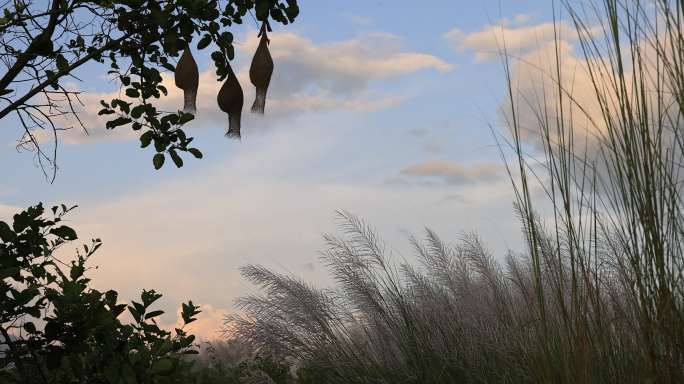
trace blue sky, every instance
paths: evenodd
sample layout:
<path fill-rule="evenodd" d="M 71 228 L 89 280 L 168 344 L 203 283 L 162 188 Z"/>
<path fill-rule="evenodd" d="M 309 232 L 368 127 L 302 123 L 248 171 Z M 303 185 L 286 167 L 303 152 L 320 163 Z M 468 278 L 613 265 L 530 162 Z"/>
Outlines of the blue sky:
<path fill-rule="evenodd" d="M 214 328 L 231 308 L 234 298 L 253 289 L 240 280 L 238 267 L 247 263 L 264 264 L 282 272 L 290 272 L 323 286 L 328 282 L 324 271 L 317 262 L 318 252 L 323 249 L 322 233 L 335 232 L 335 209 L 345 209 L 366 219 L 377 228 L 399 260 L 411 258 L 406 234 L 420 235 L 422 227 L 433 227 L 446 241 L 456 241 L 463 231 L 477 231 L 496 254 L 502 256 L 508 248 L 521 249 L 521 240 L 512 208 L 513 197 L 489 125 L 502 125 L 498 109 L 504 97 L 505 85 L 501 63 L 489 53 L 496 38 L 490 29 L 509 32 L 512 50 L 532 55 L 545 38 L 543 25 L 550 21 L 551 6 L 548 1 L 363 1 L 301 0 L 302 13 L 296 23 L 287 27 L 277 26 L 271 39 L 276 68 L 265 118 L 256 118 L 245 111 L 243 142 L 224 139 L 225 123 L 214 102 L 215 87 L 205 52 L 196 55 L 205 76 L 200 86 L 199 117 L 187 128 L 206 157 L 199 161 L 189 159 L 181 170 L 167 164 L 160 172 L 152 169 L 151 157 L 128 132 L 103 132 L 104 122 L 92 115 L 99 97 L 116 90 L 92 65 L 82 72 L 79 87 L 89 92 L 90 103 L 83 112 L 91 132 L 90 138 L 75 130 L 64 134 L 59 146 L 59 172 L 53 185 L 46 182 L 29 152 L 18 153 L 13 147 L 20 132 L 7 126 L 0 131 L 0 169 L 5 176 L 0 183 L 0 218 L 35 202 L 78 204 L 80 208 L 70 219 L 83 238 L 101 237 L 106 245 L 93 261 L 100 268 L 92 273 L 96 286 L 119 289 L 125 298 L 133 298 L 141 288 L 154 288 L 165 294 L 164 307 L 172 313 L 181 300 L 191 299 L 206 306 L 203 332 Z M 244 74 L 255 45 L 255 26 L 249 23 L 234 30 L 239 45 L 236 61 L 248 105 L 253 94 Z M 177 94 L 166 102 L 177 106 Z"/>

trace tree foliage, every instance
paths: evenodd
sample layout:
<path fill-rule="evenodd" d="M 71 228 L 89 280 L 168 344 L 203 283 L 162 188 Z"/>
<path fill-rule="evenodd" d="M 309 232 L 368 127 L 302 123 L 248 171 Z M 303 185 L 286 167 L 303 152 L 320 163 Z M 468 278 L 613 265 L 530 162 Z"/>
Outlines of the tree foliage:
<path fill-rule="evenodd" d="M 153 101 L 167 95 L 168 90 L 162 85 L 162 71 L 174 71 L 174 62 L 180 50 L 193 43 L 199 49 L 212 48 L 211 58 L 216 67 L 216 74 L 219 81 L 228 76 L 230 61 L 234 56 L 233 36 L 229 29 L 235 24 L 241 24 L 247 13 L 252 11 L 259 21 L 273 20 L 285 24 L 292 23 L 300 12 L 296 0 L 54 0 L 47 1 L 5 0 L 1 3 L 0 26 L 0 61 L 6 69 L 0 78 L 0 122 L 13 114 L 24 132 L 18 145 L 35 151 L 37 158 L 43 169 L 51 169 L 54 178 L 56 153 L 42 150 L 37 132 L 44 129 L 52 132 L 56 147 L 59 130 L 71 128 L 70 123 L 85 128 L 77 114 L 80 91 L 66 84 L 77 79 L 77 70 L 91 63 L 100 64 L 109 68 L 108 74 L 121 86 L 121 97 L 102 101 L 100 114 L 109 117 L 104 126 L 109 129 L 126 126 L 139 133 L 141 147 L 154 147 L 154 166 L 158 168 L 164 164 L 164 158 L 167 153 L 178 167 L 183 164 L 179 152 L 188 152 L 196 158 L 201 158 L 201 152 L 191 146 L 192 138 L 187 136 L 181 126 L 194 118 L 190 113 L 157 110 Z"/>
<path fill-rule="evenodd" d="M 126 304 L 120 302 L 116 291 L 101 292 L 90 287 L 90 279 L 85 276 L 87 261 L 102 244 L 98 238 L 78 251 L 72 261 L 61 260 L 53 255 L 57 249 L 78 238 L 73 228 L 63 224 L 65 215 L 73 209 L 65 206 L 53 207 L 51 216 L 46 215 L 43 205 L 39 204 L 15 215 L 11 224 L 0 221 L 0 344 L 0 381 L 14 383 L 126 383 L 174 383 L 176 373 L 188 364 L 181 356 L 196 353 L 193 347 L 194 336 L 190 335 L 181 327 L 170 332 L 160 327 L 155 319 L 165 312 L 152 308 L 161 295 L 153 290 L 143 290 L 139 300 Z M 190 302 L 182 305 L 182 320 L 185 325 L 192 323 L 199 311 L 197 306 Z M 126 311 L 132 319 L 132 323 L 125 323 L 120 319 Z"/>

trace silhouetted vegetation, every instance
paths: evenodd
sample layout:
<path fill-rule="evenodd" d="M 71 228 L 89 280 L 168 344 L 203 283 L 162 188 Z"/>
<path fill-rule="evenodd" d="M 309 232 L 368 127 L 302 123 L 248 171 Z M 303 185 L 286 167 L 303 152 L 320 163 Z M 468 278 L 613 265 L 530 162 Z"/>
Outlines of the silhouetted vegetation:
<path fill-rule="evenodd" d="M 162 296 L 152 290 L 143 290 L 139 301 L 133 301 L 128 305 L 119 301 L 117 292 L 112 290 L 101 292 L 90 287 L 90 279 L 86 278 L 87 262 L 102 244 L 99 239 L 93 239 L 90 245 L 83 245 L 72 260 L 61 260 L 55 256 L 55 251 L 77 238 L 76 232 L 64 224 L 63 217 L 72 209 L 64 206 L 52 207 L 52 215 L 46 215 L 40 204 L 15 215 L 11 225 L 0 220 L 0 294 L 3 299 L 0 303 L 0 377 L 4 382 L 29 383 L 144 383 L 175 382 L 172 374 L 188 364 L 180 358 L 183 354 L 196 353 L 192 346 L 195 337 L 187 334 L 182 328 L 177 328 L 173 333 L 159 327 L 155 319 L 164 313 L 151 307 Z M 191 302 L 182 305 L 182 318 L 185 325 L 194 321 L 200 310 Z M 126 311 L 133 320 L 129 323 L 121 322 L 120 316 Z"/>
<path fill-rule="evenodd" d="M 49 215 L 40 204 L 14 215 L 12 223 L 0 222 L 0 294 L 4 298 L 0 303 L 0 382 L 29 384 L 76 383 L 130 384 L 135 383 L 256 383 L 268 377 L 269 382 L 284 384 L 293 382 L 290 372 L 291 363 L 257 355 L 251 346 L 235 342 L 198 343 L 185 329 L 200 315 L 199 308 L 190 301 L 181 305 L 182 326 L 171 331 L 159 325 L 157 320 L 164 312 L 153 307 L 162 295 L 152 290 L 143 290 L 139 300 L 123 303 L 114 289 L 102 292 L 92 288 L 87 273 L 89 260 L 101 246 L 99 238 L 77 250 L 75 257 L 58 258 L 55 251 L 78 239 L 76 232 L 64 223 L 64 217 L 73 209 L 65 206 L 53 207 Z"/>
<path fill-rule="evenodd" d="M 229 62 L 234 58 L 233 36 L 228 29 L 235 24 L 240 24 L 247 13 L 266 24 L 271 20 L 284 24 L 292 23 L 300 11 L 296 0 L 232 0 L 224 2 L 213 0 L 53 0 L 49 1 L 13 0 L 0 3 L 0 61 L 6 69 L 0 78 L 0 121 L 7 122 L 12 115 L 22 132 L 18 147 L 35 151 L 37 161 L 47 176 L 55 177 L 58 132 L 76 125 L 85 129 L 78 115 L 80 89 L 71 89 L 64 79 L 77 80 L 77 69 L 96 62 L 117 82 L 125 96 L 102 102 L 99 115 L 110 117 L 102 123 L 109 129 L 126 126 L 139 133 L 142 147 L 154 146 L 153 166 L 158 169 L 162 167 L 167 153 L 178 168 L 184 164 L 179 152 L 188 152 L 197 159 L 203 154 L 193 146 L 181 126 L 195 118 L 191 113 L 159 111 L 153 101 L 168 94 L 161 77 L 162 70 L 175 71 L 173 60 L 198 37 L 197 49 L 215 47 L 211 55 L 219 82 L 232 73 Z M 143 290 L 139 300 L 123 304 L 114 290 L 101 292 L 90 287 L 86 263 L 101 245 L 99 238 L 82 247 L 73 258 L 62 260 L 54 255 L 57 249 L 77 238 L 76 231 L 63 224 L 63 218 L 71 209 L 64 206 L 53 207 L 51 217 L 40 204 L 15 215 L 12 223 L 0 222 L 0 378 L 2 382 L 37 383 L 188 383 L 191 362 L 182 356 L 198 352 L 193 347 L 194 338 L 181 327 L 171 332 L 160 327 L 155 319 L 164 313 L 152 307 L 161 296 L 153 290 Z M 270 360 L 255 359 L 242 363 L 243 376 L 260 368 L 276 379 L 288 370 Z M 191 323 L 199 312 L 198 307 L 189 302 L 182 305 L 183 325 Z M 53 151 L 45 151 L 38 135 L 41 130 L 49 130 L 54 140 Z M 197 68 L 191 66 L 190 80 L 180 82 L 189 92 L 197 91 Z M 131 318 L 130 322 L 120 320 L 125 312 Z"/>
<path fill-rule="evenodd" d="M 75 127 L 86 129 L 77 115 L 81 91 L 70 87 L 64 79 L 77 80 L 78 69 L 88 64 L 97 63 L 121 88 L 122 97 L 102 101 L 100 115 L 109 117 L 103 123 L 108 130 L 126 126 L 139 134 L 143 149 L 153 143 L 155 152 L 153 163 L 156 168 L 163 166 L 166 153 L 179 168 L 183 163 L 178 152 L 188 152 L 197 159 L 203 157 L 199 150 L 190 146 L 192 140 L 181 127 L 195 117 L 191 113 L 161 111 L 156 108 L 154 101 L 167 95 L 167 90 L 162 84 L 161 74 L 164 70 L 175 71 L 173 63 L 181 50 L 188 52 L 191 43 L 198 38 L 197 49 L 214 48 L 211 57 L 216 67 L 217 80 L 221 81 L 233 73 L 229 63 L 234 57 L 233 36 L 229 29 L 235 24 L 241 24 L 247 13 L 253 11 L 253 17 L 266 24 L 271 19 L 284 25 L 293 22 L 300 11 L 296 0 L 231 0 L 224 2 L 213 0 L 54 0 L 47 1 L 7 0 L 1 3 L 0 32 L 0 63 L 6 69 L 0 78 L 0 120 L 6 126 L 9 116 L 14 116 L 22 134 L 17 147 L 34 150 L 39 164 L 55 178 L 58 131 Z M 41 130 L 49 130 L 54 142 L 53 151 L 42 150 L 41 144 L 46 144 L 37 137 Z M 192 84 L 181 81 L 192 93 Z"/>
<path fill-rule="evenodd" d="M 586 67 L 593 93 L 593 100 L 579 102 L 562 64 L 564 60 L 558 22 L 550 67 L 537 100 L 519 92 L 513 80 L 514 59 L 507 55 L 502 40 L 502 57 L 508 80 L 505 119 L 511 134 L 500 141 L 503 159 L 513 152 L 513 161 L 507 163 L 527 250 L 495 259 L 476 235 L 466 234 L 452 247 L 428 230 L 424 241 L 412 240 L 420 265 L 393 262 L 377 235 L 355 216 L 341 213 L 343 237 L 326 236 L 328 247 L 323 259 L 336 283 L 331 289 L 317 289 L 298 279 L 257 266 L 244 266 L 242 275 L 262 289 L 263 295 L 247 296 L 237 302 L 245 314 L 231 317 L 227 324 L 234 337 L 251 342 L 260 353 L 296 360 L 312 383 L 579 383 L 679 383 L 684 381 L 684 223 L 681 174 L 684 150 L 681 132 L 684 115 L 684 9 L 678 1 L 605 0 L 585 7 L 564 3 L 578 33 Z M 523 120 L 521 113 L 533 112 Z M 542 153 L 541 160 L 530 153 Z"/>
<path fill-rule="evenodd" d="M 515 88 L 515 59 L 508 55 L 502 41 L 502 61 L 508 82 L 504 118 L 510 134 L 498 138 L 515 196 L 514 210 L 519 217 L 527 249 L 495 257 L 476 234 L 466 233 L 452 246 L 427 229 L 423 239 L 410 238 L 418 263 L 396 262 L 377 234 L 365 223 L 347 212 L 339 213 L 342 236 L 325 235 L 327 248 L 321 258 L 336 284 L 328 289 L 319 289 L 299 279 L 253 265 L 242 267 L 242 274 L 263 292 L 238 299 L 239 313 L 227 318 L 225 330 L 231 341 L 197 345 L 182 327 L 171 332 L 159 327 L 155 319 L 163 313 L 151 307 L 161 295 L 144 290 L 139 301 L 120 303 L 115 291 L 101 292 L 90 288 L 86 263 L 101 243 L 95 239 L 71 260 L 56 259 L 54 250 L 77 238 L 75 231 L 62 223 L 68 207 L 55 207 L 50 217 L 39 204 L 15 216 L 12 224 L 0 222 L 1 326 L 0 377 L 7 382 L 35 383 L 561 383 L 684 383 L 684 216 L 681 174 L 684 152 L 681 129 L 684 118 L 684 7 L 679 1 L 600 0 L 588 7 L 562 1 L 580 39 L 578 44 L 592 88 L 592 100 L 577 100 L 567 78 L 558 21 L 547 84 L 535 101 Z M 228 35 L 219 34 L 200 9 L 192 9 L 209 28 L 199 45 L 216 42 L 224 58 L 232 55 Z M 257 14 L 290 20 L 297 3 L 257 2 Z M 173 55 L 180 47 L 160 38 L 158 47 L 131 62 L 145 69 L 145 60 Z M 58 50 L 34 51 L 32 60 L 45 56 L 64 69 L 73 66 Z M 104 108 L 122 114 L 122 124 L 137 124 L 125 116 L 136 113 L 126 102 L 115 101 Z M 230 23 L 239 19 L 253 3 L 235 1 L 230 15 L 221 13 Z M 191 323 L 200 312 L 190 301 L 181 308 L 184 324 Z M 158 120 L 164 133 L 186 117 L 181 113 Z M 160 91 L 156 82 L 152 89 L 142 83 L 126 85 L 135 94 Z M 125 7 L 117 17 L 130 17 L 135 37 L 141 21 Z M 194 24 L 191 30 L 174 30 L 180 40 L 205 29 Z M 6 16 L 2 26 L 22 22 L 21 10 Z M 117 2 L 92 2 L 108 12 L 118 12 Z M 153 2 L 170 7 L 170 20 L 185 20 L 169 2 Z M 223 78 L 232 73 L 223 59 L 215 58 Z M 160 154 L 174 145 L 171 140 L 156 148 Z M 125 311 L 132 317 L 130 323 L 119 319 Z M 41 81 L 57 80 L 54 73 Z"/>
<path fill-rule="evenodd" d="M 257 383 L 265 383 L 284 384 L 295 383 L 295 379 L 292 375 L 292 364 L 277 358 L 261 356 L 257 355 L 252 347 L 236 340 L 230 341 L 216 341 L 203 344 L 200 349 L 200 353 L 189 358 L 192 363 L 191 368 L 185 375 L 186 383 L 205 384 L 224 383 L 228 384 Z"/>

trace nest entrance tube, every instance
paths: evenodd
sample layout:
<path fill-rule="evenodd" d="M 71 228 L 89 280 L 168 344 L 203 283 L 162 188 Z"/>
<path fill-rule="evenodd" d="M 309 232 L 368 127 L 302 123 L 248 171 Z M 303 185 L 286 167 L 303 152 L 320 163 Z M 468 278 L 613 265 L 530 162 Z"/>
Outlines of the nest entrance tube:
<path fill-rule="evenodd" d="M 252 61 L 250 68 L 250 80 L 256 88 L 256 97 L 251 109 L 252 113 L 264 114 L 265 110 L 266 97 L 273 71 L 274 65 L 268 46 L 270 42 L 267 35 L 267 31 L 270 31 L 270 26 L 264 22 L 259 33 L 260 41 Z"/>
<path fill-rule="evenodd" d="M 226 136 L 239 139 L 241 136 L 240 130 L 241 126 L 241 116 L 244 100 L 243 91 L 230 65 L 228 65 L 229 73 L 226 80 L 220 90 L 217 96 L 217 102 L 221 110 L 228 114 L 229 122 L 229 127 Z"/>
<path fill-rule="evenodd" d="M 228 131 L 226 133 L 226 137 L 237 139 L 241 139 L 241 110 L 240 112 L 236 112 L 228 115 L 229 127 Z"/>
<path fill-rule="evenodd" d="M 188 46 L 187 45 L 175 69 L 174 78 L 176 86 L 184 91 L 184 112 L 193 113 L 196 111 L 196 101 L 198 88 L 199 78 L 198 66 Z"/>

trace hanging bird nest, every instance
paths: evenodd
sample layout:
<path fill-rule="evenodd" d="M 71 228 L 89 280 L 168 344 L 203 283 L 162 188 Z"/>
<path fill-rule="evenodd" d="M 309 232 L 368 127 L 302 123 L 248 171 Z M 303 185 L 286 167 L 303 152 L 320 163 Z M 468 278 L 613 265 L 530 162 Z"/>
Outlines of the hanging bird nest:
<path fill-rule="evenodd" d="M 250 66 L 250 81 L 256 88 L 256 97 L 251 109 L 255 113 L 263 114 L 265 110 L 266 96 L 273 72 L 274 64 L 269 49 L 270 40 L 267 33 L 272 31 L 268 22 L 264 20 L 258 35 L 260 39 L 259 43 Z M 226 136 L 241 139 L 241 117 L 244 100 L 243 90 L 229 63 L 228 65 L 229 73 L 217 96 L 217 102 L 220 109 L 228 115 L 229 125 Z M 176 86 L 184 91 L 184 112 L 194 113 L 196 109 L 196 103 L 199 81 L 199 74 L 198 67 L 189 46 L 186 46 L 176 66 L 174 78 Z"/>
<path fill-rule="evenodd" d="M 186 46 L 180 59 L 177 64 L 175 71 L 175 82 L 176 86 L 184 91 L 184 112 L 194 113 L 196 110 L 196 102 L 199 80 L 198 66 L 192 54 L 189 46 Z"/>
<path fill-rule="evenodd" d="M 217 101 L 220 109 L 224 112 L 228 114 L 229 120 L 229 128 L 226 134 L 226 136 L 239 139 L 241 136 L 240 127 L 241 129 L 241 116 L 244 100 L 243 91 L 238 80 L 229 64 L 228 65 L 229 75 L 220 90 L 217 96 Z"/>
<path fill-rule="evenodd" d="M 250 67 L 250 81 L 256 88 L 256 93 L 255 100 L 250 111 L 254 113 L 264 114 L 265 109 L 266 97 L 274 68 L 274 64 L 268 47 L 270 42 L 268 38 L 267 31 L 272 31 L 267 21 L 263 22 L 258 36 L 260 40 Z"/>

